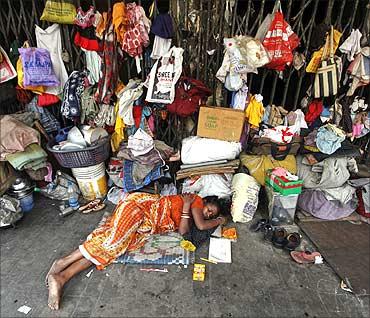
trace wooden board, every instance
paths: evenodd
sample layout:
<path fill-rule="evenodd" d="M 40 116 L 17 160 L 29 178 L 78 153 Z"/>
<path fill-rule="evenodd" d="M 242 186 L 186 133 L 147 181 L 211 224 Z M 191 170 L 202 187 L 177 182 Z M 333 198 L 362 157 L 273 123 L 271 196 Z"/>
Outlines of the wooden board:
<path fill-rule="evenodd" d="M 299 225 L 302 230 L 317 247 L 324 259 L 333 269 L 342 280 L 347 279 L 351 286 L 353 292 L 359 296 L 369 296 L 370 292 L 370 281 L 369 277 L 370 269 L 370 225 L 365 223 L 357 224 L 353 224 L 349 222 L 337 221 L 327 221 L 325 222 L 300 222 Z"/>
<path fill-rule="evenodd" d="M 295 217 L 298 222 L 331 222 L 333 221 L 317 218 L 313 216 L 309 213 L 299 209 L 296 212 Z M 350 216 L 346 217 L 336 220 L 334 221 L 352 221 L 354 222 L 361 221 L 361 218 L 359 214 L 355 212 L 353 212 Z"/>

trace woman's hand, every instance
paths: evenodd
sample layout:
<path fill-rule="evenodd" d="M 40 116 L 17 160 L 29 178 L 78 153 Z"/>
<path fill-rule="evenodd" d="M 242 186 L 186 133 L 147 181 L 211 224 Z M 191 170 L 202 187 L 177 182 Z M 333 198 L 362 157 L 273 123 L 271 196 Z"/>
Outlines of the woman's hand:
<path fill-rule="evenodd" d="M 224 225 L 228 222 L 228 218 L 224 216 L 220 216 L 216 218 L 218 219 L 216 220 L 220 220 L 221 224 L 220 222 L 220 225 Z"/>
<path fill-rule="evenodd" d="M 183 200 L 184 206 L 190 207 L 192 203 L 193 203 L 195 199 L 195 195 L 190 193 L 186 193 L 181 195 Z"/>

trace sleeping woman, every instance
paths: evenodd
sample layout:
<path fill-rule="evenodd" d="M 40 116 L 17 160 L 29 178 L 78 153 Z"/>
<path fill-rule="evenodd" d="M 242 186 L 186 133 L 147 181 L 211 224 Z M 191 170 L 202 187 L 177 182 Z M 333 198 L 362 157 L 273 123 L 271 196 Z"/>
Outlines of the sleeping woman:
<path fill-rule="evenodd" d="M 60 259 L 54 261 L 47 275 L 46 280 L 49 290 L 48 306 L 53 310 L 59 310 L 63 287 L 72 277 L 95 264 L 98 269 L 102 269 L 113 262 L 116 258 L 126 252 L 138 249 L 144 245 L 150 235 L 176 231 L 183 235 L 189 232 L 194 224 L 198 230 L 209 230 L 227 222 L 227 217 L 220 214 L 223 213 L 221 204 L 217 197 L 207 197 L 203 199 L 196 195 L 190 194 L 167 196 L 161 197 L 157 195 L 142 193 L 133 193 L 127 195 L 117 206 L 111 217 L 107 219 L 105 223 L 93 231 L 82 245 L 70 254 Z"/>

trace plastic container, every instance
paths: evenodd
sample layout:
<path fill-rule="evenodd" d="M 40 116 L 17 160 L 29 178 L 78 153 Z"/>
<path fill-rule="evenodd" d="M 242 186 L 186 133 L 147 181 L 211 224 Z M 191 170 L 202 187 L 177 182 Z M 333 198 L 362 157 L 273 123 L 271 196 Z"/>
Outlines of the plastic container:
<path fill-rule="evenodd" d="M 105 173 L 105 165 L 103 161 L 102 163 L 95 165 L 87 167 L 79 168 L 72 168 L 72 172 L 78 183 L 80 189 L 84 198 L 89 201 L 98 198 L 102 198 L 106 195 L 108 190 L 107 181 Z"/>
<path fill-rule="evenodd" d="M 276 226 L 293 224 L 299 195 L 298 194 L 290 195 L 283 195 L 277 192 L 275 192 L 273 188 L 267 185 L 266 185 L 265 189 L 267 194 L 268 202 L 269 218 L 272 225 Z"/>
<path fill-rule="evenodd" d="M 26 213 L 31 211 L 33 209 L 34 205 L 33 192 L 30 193 L 23 197 L 19 198 L 20 204 L 22 211 L 22 212 Z"/>
<path fill-rule="evenodd" d="M 55 144 L 55 141 L 50 142 L 47 146 L 48 151 L 52 153 L 58 162 L 62 167 L 69 168 L 75 168 L 88 167 L 92 165 L 96 165 L 101 163 L 108 159 L 110 154 L 110 140 L 109 136 L 98 141 L 96 145 L 88 147 L 83 149 L 71 150 L 56 150 L 52 148 Z"/>
<path fill-rule="evenodd" d="M 68 193 L 68 197 L 69 207 L 70 207 L 74 210 L 78 210 L 80 206 L 79 205 L 78 198 L 79 200 L 79 195 L 75 192 L 74 187 L 73 187 L 71 182 L 68 182 L 68 187 L 67 191 Z"/>

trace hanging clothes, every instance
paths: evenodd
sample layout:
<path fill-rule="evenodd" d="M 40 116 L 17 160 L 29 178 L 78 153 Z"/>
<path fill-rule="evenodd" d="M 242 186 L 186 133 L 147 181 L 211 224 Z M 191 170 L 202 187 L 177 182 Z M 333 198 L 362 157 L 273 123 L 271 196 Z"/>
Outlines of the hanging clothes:
<path fill-rule="evenodd" d="M 358 87 L 365 86 L 370 84 L 370 46 L 362 48 L 360 53 L 356 56 L 353 62 L 348 66 L 347 72 L 350 73 L 350 77 L 353 79 L 349 89 L 346 95 L 348 96 L 352 96 Z"/>
<path fill-rule="evenodd" d="M 126 31 L 126 27 L 125 25 L 127 24 L 126 19 L 126 10 L 125 3 L 123 2 L 118 2 L 113 5 L 112 18 L 112 22 L 117 39 L 117 42 L 121 43 L 122 45 L 123 41 L 124 35 Z"/>
<path fill-rule="evenodd" d="M 264 112 L 264 108 L 262 102 L 263 98 L 261 94 L 257 94 L 253 96 L 252 96 L 247 108 L 246 107 L 245 114 L 246 118 L 249 123 L 252 127 L 259 127 L 260 124 L 262 120 Z"/>
<path fill-rule="evenodd" d="M 60 83 L 58 86 L 50 87 L 46 87 L 46 93 L 54 95 L 59 95 L 63 92 L 63 88 L 68 79 L 68 74 L 65 67 L 64 63 L 62 59 L 62 53 L 61 30 L 59 24 L 54 24 L 44 30 L 36 25 L 35 28 L 36 39 L 37 43 L 37 47 L 46 49 L 50 52 L 50 56 L 54 72 Z"/>
<path fill-rule="evenodd" d="M 347 58 L 350 62 L 354 60 L 354 56 L 360 52 L 361 50 L 361 46 L 360 42 L 362 35 L 362 33 L 357 29 L 353 29 L 350 35 L 343 43 L 339 48 L 339 50 L 343 53 L 347 55 Z"/>
<path fill-rule="evenodd" d="M 89 72 L 88 77 L 87 75 L 90 84 L 93 85 L 98 82 L 101 76 L 101 65 L 102 61 L 100 55 L 95 51 L 89 51 L 82 48 L 82 51 L 85 53 L 86 67 Z"/>
<path fill-rule="evenodd" d="M 93 25 L 95 18 L 95 8 L 91 5 L 88 11 L 84 12 L 80 6 L 77 10 L 77 14 L 75 20 L 75 28 L 76 32 L 74 37 L 74 41 L 75 45 L 90 51 L 99 51 L 102 49 L 99 43 L 95 33 L 95 29 Z"/>

